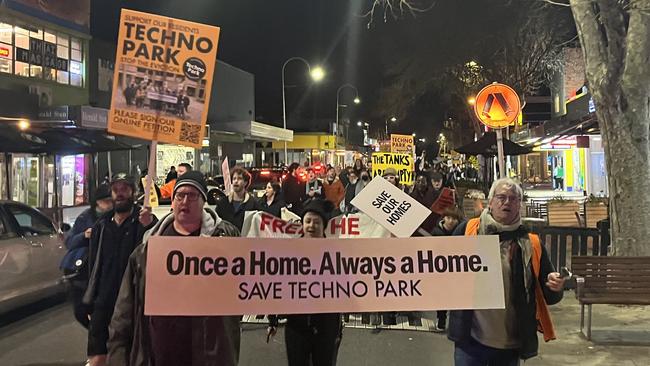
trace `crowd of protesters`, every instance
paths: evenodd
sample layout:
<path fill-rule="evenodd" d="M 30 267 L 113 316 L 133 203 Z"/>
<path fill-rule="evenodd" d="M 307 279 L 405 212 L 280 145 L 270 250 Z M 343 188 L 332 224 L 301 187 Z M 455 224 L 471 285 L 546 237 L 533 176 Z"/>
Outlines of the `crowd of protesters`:
<path fill-rule="evenodd" d="M 158 219 L 149 210 L 136 204 L 136 181 L 124 173 L 117 174 L 95 192 L 92 208 L 80 215 L 66 239 L 69 251 L 62 265 L 65 275 L 71 279 L 75 318 L 88 330 L 87 351 L 90 365 L 236 365 L 239 357 L 240 332 L 239 317 L 225 316 L 188 317 L 144 316 L 144 292 L 147 242 L 151 236 L 240 236 L 246 211 L 264 211 L 280 218 L 286 209 L 302 219 L 304 237 L 323 238 L 328 221 L 334 216 L 360 212 L 351 202 L 372 180 L 371 170 L 359 159 L 350 167 L 329 166 L 314 168 L 291 164 L 283 181 L 269 181 L 260 197 L 251 192 L 252 175 L 244 168 L 234 167 L 230 174 L 232 191 L 222 195 L 215 206 L 207 205 L 208 195 L 205 176 L 185 163 L 170 171 L 158 195 L 171 199 L 171 211 Z M 506 310 L 452 311 L 448 321 L 448 311 L 438 311 L 436 330 L 444 333 L 449 326 L 449 338 L 455 342 L 455 365 L 518 365 L 520 360 L 537 355 L 535 312 L 543 294 L 545 305 L 560 301 L 563 281 L 554 270 L 539 239 L 523 230 L 519 209 L 523 193 L 514 181 L 507 179 L 495 182 L 489 196 L 489 206 L 478 219 L 466 221 L 457 206 L 448 207 L 441 213 L 431 213 L 414 236 L 440 236 L 490 234 L 500 235 L 506 292 Z M 340 314 L 297 315 L 270 316 L 269 338 L 276 333 L 280 318 L 286 318 L 285 341 L 289 366 L 316 365 L 335 365 L 345 317 Z M 454 167 L 431 169 L 422 163 L 413 185 L 403 185 L 397 170 L 389 168 L 373 179 L 385 179 L 425 206 L 432 207 L 445 188 L 452 188 L 461 171 Z M 541 263 L 534 274 L 520 263 L 527 261 L 536 250 Z M 385 324 L 395 324 L 398 312 L 379 313 Z M 543 286 L 536 299 L 531 288 Z M 72 263 L 85 263 L 83 269 Z"/>

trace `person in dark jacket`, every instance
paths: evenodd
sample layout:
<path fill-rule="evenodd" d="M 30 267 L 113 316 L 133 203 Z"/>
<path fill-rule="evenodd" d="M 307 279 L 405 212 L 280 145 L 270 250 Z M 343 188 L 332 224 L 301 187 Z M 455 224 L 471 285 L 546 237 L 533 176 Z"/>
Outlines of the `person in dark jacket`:
<path fill-rule="evenodd" d="M 68 251 L 63 258 L 60 267 L 68 284 L 69 294 L 72 301 L 75 318 L 83 327 L 88 328 L 89 321 L 87 308 L 82 301 L 88 282 L 88 261 L 89 241 L 92 232 L 92 228 L 99 217 L 113 209 L 113 202 L 111 196 L 111 191 L 109 185 L 100 185 L 94 193 L 91 207 L 82 212 L 76 219 L 72 228 L 67 234 L 64 242 Z"/>
<path fill-rule="evenodd" d="M 286 205 L 281 195 L 281 186 L 276 182 L 267 182 L 266 188 L 264 196 L 260 198 L 258 205 L 260 209 L 265 212 L 269 213 L 279 218 L 281 217 L 281 209 L 286 206 Z"/>
<path fill-rule="evenodd" d="M 300 165 L 297 163 L 292 163 L 288 169 L 288 174 L 282 183 L 282 190 L 286 204 L 293 213 L 300 216 L 302 213 L 302 204 L 306 199 L 305 190 L 306 192 L 306 186 L 305 182 L 301 180 L 300 173 Z"/>
<path fill-rule="evenodd" d="M 166 183 L 168 183 L 178 178 L 178 175 L 175 166 L 171 166 L 169 171 L 166 177 L 165 182 Z"/>
<path fill-rule="evenodd" d="M 509 178 L 503 178 L 493 183 L 488 198 L 488 207 L 478 219 L 473 219 L 458 226 L 455 231 L 454 235 L 499 235 L 505 302 L 505 309 L 450 311 L 448 338 L 455 342 L 455 366 L 482 365 L 520 365 L 519 359 L 526 359 L 536 356 L 538 351 L 538 340 L 537 336 L 538 324 L 542 327 L 545 340 L 554 339 L 553 327 L 548 314 L 548 306 L 559 302 L 563 295 L 564 279 L 555 271 L 544 246 L 540 244 L 538 236 L 528 233 L 521 223 L 520 209 L 523 191 L 517 183 Z"/>
<path fill-rule="evenodd" d="M 336 365 L 339 346 L 342 338 L 342 318 L 340 313 L 328 313 L 324 314 L 312 314 L 288 315 L 285 330 L 285 342 L 289 366 L 332 366 Z M 334 208 L 331 202 L 321 199 L 313 199 L 306 202 L 302 219 L 305 238 L 324 238 L 327 223 Z M 270 324 L 268 331 L 268 337 L 276 334 L 278 323 L 278 316 L 269 316 Z"/>
<path fill-rule="evenodd" d="M 437 223 L 432 232 L 432 236 L 452 236 L 456 228 L 462 220 L 463 216 L 459 209 L 455 207 L 450 207 L 445 210 L 442 215 L 442 219 Z M 437 323 L 434 331 L 439 332 L 444 332 L 446 328 L 447 316 L 447 310 L 439 310 L 436 312 L 437 318 Z"/>
<path fill-rule="evenodd" d="M 417 175 L 413 192 L 412 192 L 410 196 L 429 209 L 434 203 L 436 198 L 429 174 L 426 172 L 422 172 Z M 435 226 L 437 216 L 432 212 L 421 225 L 421 228 L 428 232 L 431 232 Z M 417 233 L 416 231 L 416 236 L 420 236 Z"/>
<path fill-rule="evenodd" d="M 150 209 L 141 208 L 135 205 L 135 193 L 136 187 L 132 178 L 123 173 L 119 173 L 114 176 L 111 183 L 111 191 L 114 209 L 100 218 L 93 227 L 90 239 L 89 266 L 90 275 L 88 286 L 84 295 L 84 304 L 89 306 L 90 324 L 89 322 L 87 352 L 91 366 L 105 366 L 107 352 L 108 328 L 118 294 L 122 277 L 127 265 L 128 259 L 131 253 L 141 242 L 145 231 L 154 225 L 156 221 Z"/>
<path fill-rule="evenodd" d="M 240 232 L 242 228 L 246 211 L 254 211 L 259 210 L 258 200 L 251 196 L 247 190 L 251 182 L 251 175 L 245 169 L 237 167 L 231 171 L 232 193 L 225 199 L 217 200 L 216 211 L 218 215 L 227 221 L 232 223 Z"/>
<path fill-rule="evenodd" d="M 167 366 L 201 366 L 205 365 L 236 366 L 238 362 L 240 346 L 240 316 L 148 316 L 144 315 L 146 272 L 146 256 L 149 237 L 164 236 L 239 237 L 239 231 L 230 223 L 222 219 L 211 209 L 204 206 L 207 199 L 207 190 L 203 176 L 197 171 L 191 171 L 178 178 L 172 194 L 172 212 L 163 217 L 145 236 L 141 245 L 137 247 L 128 260 L 128 264 L 121 286 L 110 326 L 110 338 L 108 344 L 108 365 L 113 366 L 135 366 L 144 365 Z"/>

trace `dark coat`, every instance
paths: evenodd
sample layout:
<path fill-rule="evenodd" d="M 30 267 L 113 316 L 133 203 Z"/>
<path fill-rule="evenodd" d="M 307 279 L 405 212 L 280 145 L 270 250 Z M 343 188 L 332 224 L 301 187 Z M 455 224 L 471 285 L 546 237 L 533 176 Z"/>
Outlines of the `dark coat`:
<path fill-rule="evenodd" d="M 301 216 L 302 210 L 302 204 L 306 199 L 306 184 L 291 174 L 286 177 L 282 184 L 282 190 L 286 204 L 291 206 L 291 211 Z"/>
<path fill-rule="evenodd" d="M 264 196 L 259 199 L 258 206 L 260 210 L 268 213 L 276 217 L 281 218 L 281 209 L 287 206 L 282 198 L 278 197 L 277 192 L 270 206 L 267 202 L 266 196 Z"/>
<path fill-rule="evenodd" d="M 129 258 L 128 265 L 122 281 L 117 302 L 110 326 L 110 339 L 108 343 L 108 366 L 152 366 L 152 361 L 149 331 L 149 317 L 144 315 L 146 259 L 148 237 L 162 234 L 168 226 L 173 223 L 173 214 L 170 213 L 148 232 L 141 245 L 137 247 Z M 218 324 L 219 331 L 216 339 L 193 343 L 193 356 L 200 358 L 205 357 L 216 358 L 219 366 L 236 366 L 239 357 L 240 337 L 239 317 L 235 316 L 209 317 Z M 204 213 L 200 236 L 227 237 L 237 237 L 241 234 L 232 224 L 219 218 L 212 209 L 206 209 Z M 216 364 L 210 361 L 209 365 Z"/>
<path fill-rule="evenodd" d="M 256 199 L 248 193 L 246 193 L 244 200 L 236 211 L 232 202 L 234 198 L 232 194 L 225 198 L 218 200 L 216 205 L 215 210 L 219 217 L 231 223 L 240 231 L 242 228 L 246 211 L 256 211 L 260 209 L 257 198 Z"/>
<path fill-rule="evenodd" d="M 78 259 L 87 262 L 90 240 L 84 236 L 84 232 L 89 228 L 92 228 L 97 220 L 93 207 L 85 210 L 77 217 L 71 230 L 66 235 L 64 244 L 68 250 L 61 261 L 60 268 L 63 270 L 73 271 L 77 269 L 76 263 Z M 87 277 L 87 273 L 84 273 L 85 277 Z"/>
<path fill-rule="evenodd" d="M 112 230 L 107 226 L 113 222 L 114 210 L 108 213 L 100 218 L 93 227 L 92 234 L 90 240 L 89 265 L 90 276 L 83 302 L 89 306 L 91 318 L 88 335 L 88 355 L 102 355 L 107 353 L 108 328 L 118 294 L 120 283 L 131 253 L 141 242 L 145 232 L 157 222 L 155 215 L 152 224 L 146 227 L 139 222 L 140 207 L 135 205 L 131 216 L 122 223 L 121 228 L 125 233 L 120 242 L 113 238 Z"/>
<path fill-rule="evenodd" d="M 411 194 L 411 197 L 426 207 L 430 209 L 437 198 L 436 192 L 433 187 L 428 186 L 426 193 L 421 193 L 416 187 Z M 427 218 L 421 225 L 422 228 L 428 232 L 431 232 L 435 226 L 439 218 L 439 216 L 432 212 Z M 415 236 L 418 236 L 417 231 Z"/>
<path fill-rule="evenodd" d="M 527 300 L 524 279 L 521 248 L 517 247 L 511 261 L 512 277 L 512 289 L 518 322 L 521 345 L 519 352 L 520 358 L 527 359 L 536 356 L 538 352 L 538 346 L 535 291 L 531 290 Z M 470 340 L 473 320 L 473 310 L 463 310 L 461 311 L 450 311 L 448 338 L 455 342 L 464 342 Z M 544 246 L 541 245 L 542 253 L 540 261 L 540 272 L 537 278 L 531 277 L 530 289 L 534 289 L 537 283 L 541 284 L 546 302 L 549 306 L 561 301 L 564 293 L 552 291 L 545 286 L 546 280 L 549 274 L 555 271 Z M 467 221 L 455 228 L 454 235 L 465 235 Z M 515 234 L 522 238 L 528 236 L 528 232 L 521 227 Z M 499 236 L 509 235 L 504 233 Z"/>

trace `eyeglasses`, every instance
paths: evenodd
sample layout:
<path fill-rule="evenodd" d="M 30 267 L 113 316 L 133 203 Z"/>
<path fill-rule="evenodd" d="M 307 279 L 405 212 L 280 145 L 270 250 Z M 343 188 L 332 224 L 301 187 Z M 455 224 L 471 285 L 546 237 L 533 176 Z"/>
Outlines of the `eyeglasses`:
<path fill-rule="evenodd" d="M 182 202 L 186 197 L 188 201 L 191 202 L 197 201 L 200 196 L 200 194 L 195 192 L 177 192 L 175 195 L 174 199 L 177 201 Z"/>
<path fill-rule="evenodd" d="M 501 195 L 497 195 L 494 197 L 500 204 L 504 204 L 506 201 L 513 202 L 517 202 L 521 201 L 521 198 L 517 196 L 511 196 L 500 194 Z"/>

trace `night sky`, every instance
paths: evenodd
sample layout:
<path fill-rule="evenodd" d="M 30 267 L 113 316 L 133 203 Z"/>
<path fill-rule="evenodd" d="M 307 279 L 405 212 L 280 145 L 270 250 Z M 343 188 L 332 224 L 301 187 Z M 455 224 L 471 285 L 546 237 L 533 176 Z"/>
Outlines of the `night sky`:
<path fill-rule="evenodd" d="M 367 25 L 368 20 L 360 16 L 362 1 L 350 0 L 292 0 L 272 1 L 252 0 L 220 1 L 198 0 L 170 0 L 156 1 L 146 0 L 118 1 L 94 0 L 91 21 L 93 37 L 114 41 L 117 37 L 117 26 L 121 7 L 185 19 L 221 27 L 218 55 L 219 59 L 255 75 L 256 99 L 256 120 L 278 125 L 282 124 L 281 65 L 290 57 L 299 56 L 308 60 L 312 65 L 322 65 L 327 74 L 323 82 L 313 85 L 307 77 L 306 67 L 302 63 L 292 62 L 287 66 L 286 77 L 287 110 L 299 113 L 303 118 L 330 119 L 334 122 L 336 110 L 336 89 L 345 83 L 351 83 L 358 88 L 363 104 L 355 110 L 354 118 L 360 119 L 371 114 L 372 103 L 377 99 L 382 73 L 381 65 L 376 60 L 379 48 L 378 37 L 374 37 L 376 30 L 368 30 Z M 355 94 L 346 88 L 341 94 L 341 104 L 350 104 Z"/>
<path fill-rule="evenodd" d="M 281 65 L 290 57 L 301 56 L 313 65 L 322 65 L 327 74 L 323 82 L 316 84 L 310 82 L 306 68 L 302 63 L 294 62 L 287 67 L 286 78 L 287 112 L 290 119 L 306 124 L 315 119 L 334 121 L 336 114 L 336 91 L 342 84 L 351 83 L 358 88 L 362 104 L 358 106 L 351 104 L 355 94 L 348 89 L 341 93 L 341 103 L 351 107 L 342 109 L 341 118 L 349 117 L 352 123 L 361 120 L 371 123 L 371 133 L 384 129 L 384 121 L 392 116 L 390 100 L 381 99 L 382 89 L 394 81 L 396 66 L 420 61 L 414 79 L 430 80 L 451 65 L 462 64 L 470 60 L 488 61 L 495 49 L 489 46 L 502 42 L 510 24 L 521 15 L 516 13 L 517 7 L 531 0 L 512 1 L 500 0 L 412 0 L 423 7 L 435 4 L 429 11 L 395 20 L 391 18 L 385 23 L 381 15 L 376 16 L 372 27 L 368 27 L 369 18 L 360 16 L 368 10 L 372 0 L 93 0 L 91 26 L 93 37 L 115 41 L 120 11 L 122 7 L 195 21 L 221 27 L 218 55 L 219 59 L 255 75 L 256 121 L 282 126 Z M 449 108 L 449 102 L 439 92 L 421 97 L 407 112 L 399 115 L 399 123 L 392 128 L 392 132 L 434 136 Z M 559 8 L 563 11 L 570 16 L 570 10 Z"/>

